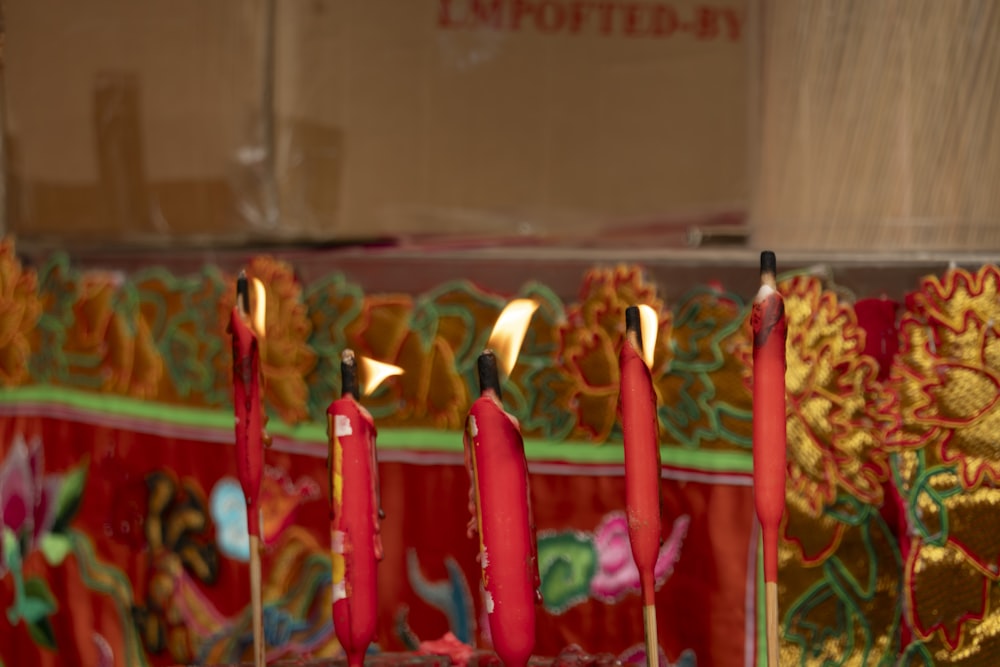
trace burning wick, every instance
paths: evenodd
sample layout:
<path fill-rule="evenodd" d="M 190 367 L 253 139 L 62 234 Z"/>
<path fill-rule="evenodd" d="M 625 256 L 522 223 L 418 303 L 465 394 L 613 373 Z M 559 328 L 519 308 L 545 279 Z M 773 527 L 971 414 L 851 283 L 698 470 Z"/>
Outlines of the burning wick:
<path fill-rule="evenodd" d="M 238 277 L 237 284 L 237 305 L 241 314 L 245 317 L 249 317 L 249 293 L 248 280 L 245 271 L 241 271 Z"/>
<path fill-rule="evenodd" d="M 358 379 L 356 359 L 353 350 L 347 349 L 342 352 L 341 361 L 342 397 L 350 396 L 355 398 L 359 396 L 358 387 Z"/>
<path fill-rule="evenodd" d="M 483 396 L 492 391 L 498 401 L 502 401 L 502 396 L 498 365 L 495 353 L 491 350 L 487 349 L 478 357 L 478 374 L 480 386 L 480 395 Z"/>
<path fill-rule="evenodd" d="M 642 322 L 639 307 L 635 306 L 628 306 L 625 313 L 626 327 L 626 338 L 636 352 L 643 353 L 643 343 Z"/>

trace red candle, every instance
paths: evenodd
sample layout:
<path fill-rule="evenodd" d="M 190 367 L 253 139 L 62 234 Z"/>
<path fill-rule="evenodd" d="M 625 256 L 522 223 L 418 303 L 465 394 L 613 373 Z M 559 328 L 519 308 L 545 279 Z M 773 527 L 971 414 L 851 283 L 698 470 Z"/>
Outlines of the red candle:
<path fill-rule="evenodd" d="M 521 667 L 527 664 L 535 643 L 535 604 L 540 598 L 536 538 L 531 512 L 527 467 L 522 438 L 517 420 L 503 410 L 496 359 L 489 349 L 479 357 L 480 398 L 475 401 L 467 417 L 464 439 L 467 466 L 470 474 L 472 507 L 480 544 L 479 556 L 488 622 L 495 651 L 507 667 Z"/>
<path fill-rule="evenodd" d="M 328 427 L 331 522 L 333 617 L 336 634 L 347 655 L 349 666 L 362 666 L 367 649 L 375 637 L 377 618 L 377 563 L 384 558 L 379 528 L 381 515 L 376 446 L 376 429 L 372 417 L 358 401 L 357 370 L 353 351 L 347 350 L 342 355 L 342 397 L 331 404 L 328 410 Z"/>
<path fill-rule="evenodd" d="M 249 536 L 259 538 L 260 532 L 259 502 L 263 463 L 263 425 L 260 392 L 260 368 L 258 339 L 250 324 L 248 301 L 248 287 L 246 275 L 241 272 L 237 285 L 237 303 L 231 314 L 230 329 L 232 335 L 235 426 L 238 474 L 247 504 Z"/>
<path fill-rule="evenodd" d="M 777 587 L 779 530 L 785 504 L 786 446 L 786 404 L 785 383 L 787 331 L 783 300 L 776 287 L 776 259 L 773 252 L 766 251 L 761 254 L 761 285 L 753 305 L 751 320 L 753 335 L 753 458 L 755 507 L 762 529 L 767 616 L 769 663 L 777 666 Z"/>
<path fill-rule="evenodd" d="M 648 662 L 658 660 L 655 619 L 655 565 L 658 557 L 661 539 L 660 492 L 660 458 L 656 404 L 650 371 L 642 355 L 641 323 L 638 306 L 630 306 L 626 311 L 626 340 L 620 351 L 620 408 L 624 440 L 626 504 L 631 551 L 639 573 L 643 600 Z"/>
<path fill-rule="evenodd" d="M 260 549 L 260 492 L 263 463 L 263 421 L 260 390 L 260 360 L 258 339 L 250 324 L 248 284 L 245 274 L 241 272 L 237 284 L 237 300 L 230 317 L 230 331 L 232 335 L 235 428 L 238 476 L 247 502 L 247 520 L 250 548 L 250 572 L 254 663 L 259 667 L 263 665 L 265 652 L 263 634 Z M 264 304 L 258 303 L 256 308 L 262 308 Z"/>

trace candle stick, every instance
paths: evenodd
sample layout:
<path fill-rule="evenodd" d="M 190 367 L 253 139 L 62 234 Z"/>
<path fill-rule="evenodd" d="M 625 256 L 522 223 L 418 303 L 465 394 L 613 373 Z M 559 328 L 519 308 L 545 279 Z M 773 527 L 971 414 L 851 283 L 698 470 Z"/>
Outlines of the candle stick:
<path fill-rule="evenodd" d="M 235 427 L 238 474 L 247 504 L 247 520 L 250 548 L 250 573 L 254 663 L 256 667 L 263 667 L 265 651 L 263 632 L 260 538 L 260 492 L 263 463 L 263 425 L 260 390 L 260 361 L 258 337 L 251 327 L 250 319 L 248 283 L 245 273 L 241 272 L 237 282 L 237 302 L 230 317 L 230 331 L 232 335 Z M 257 303 L 255 308 L 263 308 L 263 303 Z"/>
<path fill-rule="evenodd" d="M 351 667 L 361 667 L 368 648 L 375 636 L 377 617 L 377 564 L 383 557 L 380 529 L 381 513 L 376 444 L 376 429 L 372 417 L 359 402 L 358 370 L 353 351 L 344 350 L 341 361 L 342 395 L 328 408 L 328 468 L 330 477 L 331 539 L 333 601 L 332 610 L 336 634 L 344 649 Z"/>
<path fill-rule="evenodd" d="M 779 530 L 785 503 L 786 445 L 785 347 L 787 331 L 783 300 L 776 287 L 776 258 L 774 252 L 766 251 L 761 254 L 761 285 L 753 305 L 751 320 L 753 332 L 753 458 L 755 507 L 761 526 L 763 539 L 768 663 L 770 667 L 777 667 L 779 650 L 777 583 Z"/>
<path fill-rule="evenodd" d="M 629 536 L 633 557 L 639 572 L 642 596 L 647 665 L 658 664 L 659 654 L 657 635 L 655 605 L 655 566 L 659 553 L 661 536 L 660 495 L 660 458 L 655 397 L 649 368 L 642 355 L 642 338 L 639 307 L 631 306 L 626 309 L 626 340 L 620 352 L 620 376 L 621 416 L 624 438 L 626 501 Z"/>
<path fill-rule="evenodd" d="M 530 658 L 535 643 L 535 603 L 540 600 L 536 537 L 532 519 L 527 466 L 518 421 L 503 410 L 497 359 L 491 350 L 486 350 L 478 359 L 480 395 L 468 413 L 464 438 L 466 461 L 470 476 L 470 502 L 474 515 L 473 529 L 478 530 L 480 546 L 479 556 L 487 615 L 494 649 L 506 667 L 524 667 Z"/>

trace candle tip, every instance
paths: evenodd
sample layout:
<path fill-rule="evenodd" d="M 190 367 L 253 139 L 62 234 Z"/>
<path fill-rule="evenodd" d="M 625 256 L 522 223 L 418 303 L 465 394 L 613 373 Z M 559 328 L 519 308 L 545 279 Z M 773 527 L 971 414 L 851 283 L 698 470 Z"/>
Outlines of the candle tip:
<path fill-rule="evenodd" d="M 499 373 L 496 356 L 492 350 L 487 349 L 478 357 L 478 372 L 481 395 L 485 394 L 488 390 L 492 390 L 496 394 L 497 399 L 501 399 L 501 391 Z"/>
<path fill-rule="evenodd" d="M 236 290 L 237 304 L 243 314 L 249 314 L 249 287 L 247 278 L 245 271 L 241 271 L 237 281 Z"/>
<path fill-rule="evenodd" d="M 627 307 L 625 313 L 625 317 L 626 337 L 628 341 L 637 351 L 641 353 L 643 348 L 641 311 L 638 306 L 633 305 Z"/>
<path fill-rule="evenodd" d="M 772 251 L 762 251 L 760 257 L 760 270 L 762 275 L 767 274 L 776 275 L 777 271 L 776 260 L 776 254 Z"/>
<path fill-rule="evenodd" d="M 341 359 L 342 396 L 350 395 L 355 397 L 359 397 L 358 386 L 358 377 L 356 360 L 354 351 L 350 349 L 346 349 L 342 352 Z"/>

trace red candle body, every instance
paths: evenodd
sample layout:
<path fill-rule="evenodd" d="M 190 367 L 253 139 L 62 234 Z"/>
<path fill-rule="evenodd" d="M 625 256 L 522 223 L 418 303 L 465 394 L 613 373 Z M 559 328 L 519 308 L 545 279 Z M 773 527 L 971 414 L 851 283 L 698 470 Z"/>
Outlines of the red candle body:
<path fill-rule="evenodd" d="M 336 634 L 347 655 L 349 665 L 362 665 L 368 647 L 375 638 L 377 618 L 377 563 L 383 556 L 381 541 L 377 487 L 376 430 L 371 415 L 351 397 L 342 397 L 332 403 L 328 410 L 330 479 L 333 616 Z"/>
<path fill-rule="evenodd" d="M 494 648 L 506 666 L 515 667 L 526 665 L 535 645 L 535 605 L 538 598 L 539 577 L 535 534 L 531 514 L 527 467 L 522 437 L 516 420 L 504 412 L 493 397 L 485 395 L 473 404 L 467 419 L 464 441 L 475 503 L 475 514 L 480 540 L 480 559 L 487 611 Z"/>
<path fill-rule="evenodd" d="M 263 428 L 260 389 L 260 374 L 258 341 L 256 336 L 241 316 L 237 307 L 231 313 L 230 328 L 232 336 L 235 427 L 238 476 L 247 502 L 248 532 L 251 536 L 260 536 L 260 509 L 259 502 L 263 463 Z"/>
<path fill-rule="evenodd" d="M 783 299 L 777 291 L 766 285 L 761 288 L 753 307 L 751 318 L 753 333 L 753 457 L 755 506 L 763 534 L 765 582 L 777 582 L 778 564 L 777 549 L 780 524 L 785 505 L 786 439 L 785 349 L 787 333 Z"/>
<path fill-rule="evenodd" d="M 639 572 L 644 605 L 653 604 L 655 591 L 654 569 L 659 553 L 661 533 L 660 492 L 660 458 L 655 396 L 648 366 L 630 342 L 626 341 L 620 351 L 621 401 L 621 418 L 624 438 L 626 505 L 630 543 L 633 556 Z"/>

